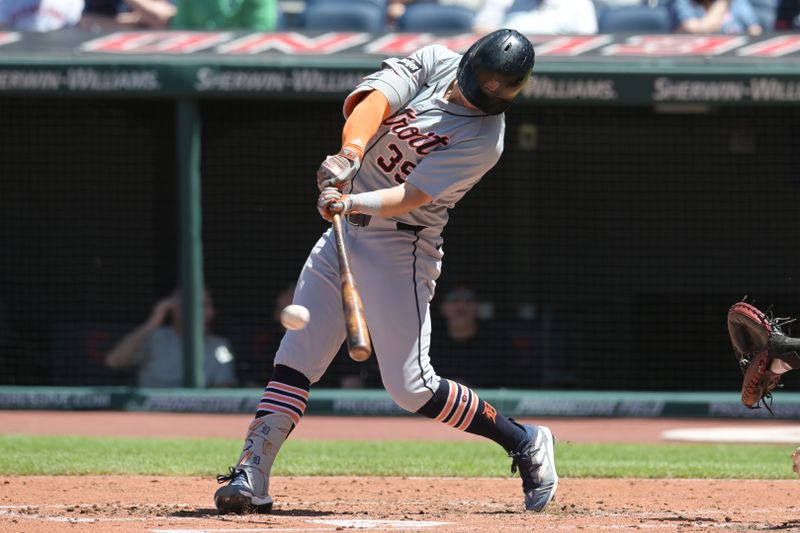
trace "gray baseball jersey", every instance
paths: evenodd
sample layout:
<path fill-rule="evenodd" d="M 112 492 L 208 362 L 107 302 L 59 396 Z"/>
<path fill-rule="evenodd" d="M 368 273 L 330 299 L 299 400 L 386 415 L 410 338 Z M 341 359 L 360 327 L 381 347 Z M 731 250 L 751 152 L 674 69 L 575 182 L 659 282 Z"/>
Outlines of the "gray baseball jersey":
<path fill-rule="evenodd" d="M 383 69 L 369 76 L 347 97 L 344 108 L 350 109 L 349 100 L 362 91 L 378 90 L 388 98 L 392 113 L 383 123 L 375 136 L 367 146 L 362 166 L 353 182 L 352 193 L 376 190 L 394 186 L 407 181 L 433 198 L 432 202 L 394 219 L 404 223 L 442 229 L 447 222 L 449 210 L 495 165 L 503 151 L 504 115 L 489 115 L 446 101 L 444 95 L 455 76 L 461 56 L 440 45 L 431 45 L 403 59 L 392 58 L 382 62 Z"/>
<path fill-rule="evenodd" d="M 429 356 L 431 327 L 430 307 L 443 256 L 441 231 L 447 221 L 449 211 L 497 161 L 503 148 L 504 116 L 486 114 L 446 101 L 444 95 L 455 77 L 461 56 L 442 46 L 428 46 L 406 58 L 385 60 L 382 70 L 366 77 L 347 99 L 345 109 L 352 108 L 350 99 L 360 91 L 379 90 L 388 98 L 392 112 L 366 146 L 365 157 L 351 187 L 353 193 L 389 188 L 407 181 L 433 198 L 432 202 L 397 218 L 373 217 L 365 227 L 344 224 L 344 238 L 355 279 L 360 292 L 384 386 L 398 405 L 411 412 L 419 410 L 432 396 L 440 381 L 434 370 Z M 293 302 L 309 308 L 311 320 L 304 329 L 285 333 L 274 362 L 300 371 L 314 383 L 323 375 L 345 337 L 337 252 L 333 235 L 329 229 L 318 241 L 308 257 L 299 278 Z"/>

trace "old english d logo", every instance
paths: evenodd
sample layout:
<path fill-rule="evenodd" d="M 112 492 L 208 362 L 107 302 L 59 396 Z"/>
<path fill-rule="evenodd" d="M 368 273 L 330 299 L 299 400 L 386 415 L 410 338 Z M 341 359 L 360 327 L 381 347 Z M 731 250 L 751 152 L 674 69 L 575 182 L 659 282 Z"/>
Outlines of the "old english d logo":
<path fill-rule="evenodd" d="M 484 409 L 482 414 L 492 421 L 492 423 L 496 423 L 496 415 L 497 413 L 495 408 L 488 403 L 489 402 L 484 401 Z"/>

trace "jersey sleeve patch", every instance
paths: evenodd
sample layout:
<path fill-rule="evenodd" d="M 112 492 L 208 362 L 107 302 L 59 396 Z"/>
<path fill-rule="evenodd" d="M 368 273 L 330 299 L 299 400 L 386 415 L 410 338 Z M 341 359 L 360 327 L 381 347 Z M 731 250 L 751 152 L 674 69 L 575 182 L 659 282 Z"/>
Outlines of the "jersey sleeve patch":
<path fill-rule="evenodd" d="M 405 58 L 398 60 L 398 64 L 410 73 L 414 74 L 422 69 L 422 64 L 415 59 L 411 57 L 405 57 Z"/>

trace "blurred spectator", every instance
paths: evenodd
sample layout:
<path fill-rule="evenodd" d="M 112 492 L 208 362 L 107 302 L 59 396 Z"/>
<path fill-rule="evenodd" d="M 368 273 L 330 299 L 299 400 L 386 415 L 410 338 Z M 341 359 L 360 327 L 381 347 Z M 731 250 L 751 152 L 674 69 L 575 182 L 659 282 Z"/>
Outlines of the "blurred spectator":
<path fill-rule="evenodd" d="M 795 31 L 800 30 L 800 0 L 782 0 L 778 8 L 777 14 L 776 25 L 775 29 L 783 31 Z"/>
<path fill-rule="evenodd" d="M 263 31 L 273 31 L 278 27 L 279 13 L 279 7 L 278 0 L 177 0 L 177 13 L 172 20 L 172 27 L 180 29 L 215 30 L 220 29 L 249 29 Z"/>
<path fill-rule="evenodd" d="M 380 374 L 374 349 L 370 358 L 362 362 L 357 362 L 349 357 L 346 341 L 335 356 L 325 374 L 315 386 L 321 388 L 361 389 L 366 388 L 381 388 Z"/>
<path fill-rule="evenodd" d="M 764 31 L 759 23 L 755 10 L 748 0 L 675 0 L 671 7 L 676 31 L 691 33 L 714 33 L 759 35 Z"/>
<path fill-rule="evenodd" d="M 285 331 L 280 322 L 281 311 L 292 303 L 296 284 L 292 282 L 281 289 L 275 296 L 270 323 L 258 326 L 258 349 L 251 351 L 249 356 L 237 357 L 238 372 L 242 385 L 246 387 L 264 387 L 272 374 L 274 358 Z M 347 353 L 346 345 L 343 345 L 334 358 L 329 369 L 315 386 L 325 388 L 345 388 L 352 389 L 379 386 L 377 363 L 374 357 L 363 363 L 353 361 Z"/>
<path fill-rule="evenodd" d="M 640 6 L 646 3 L 642 0 L 593 0 L 594 6 L 598 12 L 603 10 L 612 9 L 616 9 L 624 7 L 635 6 Z"/>
<path fill-rule="evenodd" d="M 0 29 L 13 29 L 22 31 L 45 32 L 76 26 L 79 22 L 84 8 L 84 0 L 0 0 Z"/>
<path fill-rule="evenodd" d="M 335 356 L 323 377 L 313 386 L 320 388 L 360 389 L 369 388 L 381 388 L 380 374 L 374 349 L 370 358 L 362 362 L 355 361 L 349 357 L 346 341 Z"/>
<path fill-rule="evenodd" d="M 387 24 L 391 26 L 404 14 L 408 5 L 416 3 L 429 3 L 431 0 L 389 0 L 387 6 Z M 478 12 L 484 3 L 484 0 L 440 0 L 433 2 L 438 4 L 460 6 L 468 9 L 474 12 Z"/>
<path fill-rule="evenodd" d="M 91 14 L 103 15 L 109 17 L 115 16 L 119 13 L 129 10 L 123 0 L 85 0 L 84 15 Z"/>
<path fill-rule="evenodd" d="M 591 0 L 487 0 L 475 17 L 475 32 L 484 34 L 502 27 L 511 28 L 528 35 L 545 34 L 594 34 L 598 32 L 597 17 L 594 5 Z"/>
<path fill-rule="evenodd" d="M 130 7 L 131 11 L 130 18 L 123 18 L 123 22 L 127 24 L 135 24 L 149 28 L 157 29 L 167 27 L 176 16 L 176 7 L 174 1 L 166 0 L 125 0 L 125 3 Z"/>
<path fill-rule="evenodd" d="M 169 0 L 86 0 L 86 4 L 81 21 L 81 26 L 85 28 L 98 29 L 137 28 L 165 28 L 177 12 L 173 2 Z"/>
<path fill-rule="evenodd" d="M 171 27 L 177 29 L 213 30 L 224 29 L 248 29 L 264 31 L 272 31 L 277 28 L 279 16 L 279 0 L 92 0 L 88 0 L 82 26 L 95 28 L 138 27 L 160 29 Z"/>
<path fill-rule="evenodd" d="M 402 17 L 406 10 L 406 8 L 409 4 L 414 3 L 414 0 L 388 0 L 387 9 L 386 13 L 387 17 L 386 22 L 389 27 L 392 27 L 400 17 Z"/>
<path fill-rule="evenodd" d="M 128 334 L 115 346 L 110 350 L 105 359 L 107 366 L 117 369 L 138 367 L 138 386 L 143 387 L 184 387 L 184 359 L 181 335 L 181 308 L 179 302 L 179 293 L 177 289 L 169 297 L 157 302 L 146 322 Z M 228 340 L 210 333 L 209 328 L 216 314 L 210 294 L 205 290 L 203 310 L 205 334 L 203 352 L 206 387 L 226 387 L 235 386 L 237 382 L 234 371 L 234 360 Z"/>
<path fill-rule="evenodd" d="M 780 0 L 749 0 L 750 3 L 756 15 L 759 24 L 764 32 L 773 32 L 776 28 L 776 20 L 779 8 Z"/>
<path fill-rule="evenodd" d="M 598 8 L 598 26 L 599 32 L 604 34 L 615 33 L 653 33 L 668 34 L 672 32 L 674 26 L 669 8 L 663 5 L 640 4 L 623 6 L 609 9 L 603 8 Z"/>
<path fill-rule="evenodd" d="M 125 3 L 121 0 L 85 0 L 85 5 L 80 22 L 82 28 L 97 30 L 114 29 L 125 26 L 117 21 L 117 16 L 123 12 L 128 11 Z"/>
<path fill-rule="evenodd" d="M 479 319 L 479 302 L 473 289 L 464 284 L 458 284 L 446 293 L 440 305 L 440 311 L 445 321 L 434 322 L 439 325 L 433 333 L 431 343 L 431 358 L 432 364 L 438 375 L 464 383 L 471 387 L 499 387 L 506 386 L 509 368 L 507 362 L 512 353 L 512 347 L 506 334 L 489 321 Z"/>
<path fill-rule="evenodd" d="M 293 282 L 288 284 L 278 291 L 273 302 L 273 306 L 269 322 L 265 324 L 259 324 L 256 332 L 257 340 L 253 339 L 253 350 L 237 356 L 237 365 L 240 382 L 246 387 L 264 387 L 271 376 L 274 357 L 285 330 L 280 323 L 280 315 L 283 308 L 291 304 L 296 284 Z"/>
<path fill-rule="evenodd" d="M 541 388 L 569 388 L 574 386 L 576 382 L 575 374 L 569 367 L 567 356 L 569 352 L 566 348 L 565 325 L 559 323 L 551 312 L 534 303 L 525 303 L 520 306 L 518 317 L 506 324 L 513 349 L 513 369 L 507 382 L 508 386 L 522 389 Z"/>

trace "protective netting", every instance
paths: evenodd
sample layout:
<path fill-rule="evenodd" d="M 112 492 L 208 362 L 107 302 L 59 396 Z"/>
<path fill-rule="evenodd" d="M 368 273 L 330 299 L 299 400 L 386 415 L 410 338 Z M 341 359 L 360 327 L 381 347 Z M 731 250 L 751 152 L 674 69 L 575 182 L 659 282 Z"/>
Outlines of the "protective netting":
<path fill-rule="evenodd" d="M 741 377 L 727 337 L 724 315 L 731 304 L 745 295 L 784 314 L 800 313 L 798 225 L 800 201 L 800 136 L 796 131 L 800 110 L 789 108 L 666 109 L 581 106 L 563 107 L 519 104 L 507 114 L 506 152 L 497 167 L 454 209 L 444 235 L 445 263 L 432 306 L 434 322 L 432 361 L 441 374 L 480 387 L 654 390 L 739 390 Z M 114 382 L 123 378 L 98 364 L 103 348 L 59 341 L 63 327 L 82 340 L 91 324 L 107 325 L 107 344 L 147 318 L 153 303 L 175 285 L 177 242 L 172 106 L 159 101 L 2 100 L 0 138 L 8 149 L 0 164 L 3 183 L 0 198 L 0 244 L 5 252 L 0 273 L 0 294 L 6 326 L 0 326 L 0 381 L 10 383 Z M 314 172 L 325 155 L 338 149 L 342 121 L 339 101 L 264 101 L 252 100 L 201 102 L 202 140 L 203 237 L 205 276 L 217 310 L 213 329 L 230 340 L 241 384 L 263 386 L 281 333 L 274 316 L 277 297 L 297 276 L 307 254 L 326 226 L 316 213 Z M 319 386 L 381 386 L 376 361 L 356 365 L 340 354 Z M 798 383 L 791 374 L 784 381 L 790 389 Z"/>
<path fill-rule="evenodd" d="M 174 133 L 171 102 L 2 98 L 0 102 L 0 251 L 0 381 L 4 384 L 107 384 L 128 382 L 129 374 L 108 371 L 103 362 L 104 354 L 120 335 L 146 318 L 154 298 L 174 281 L 176 256 Z"/>

